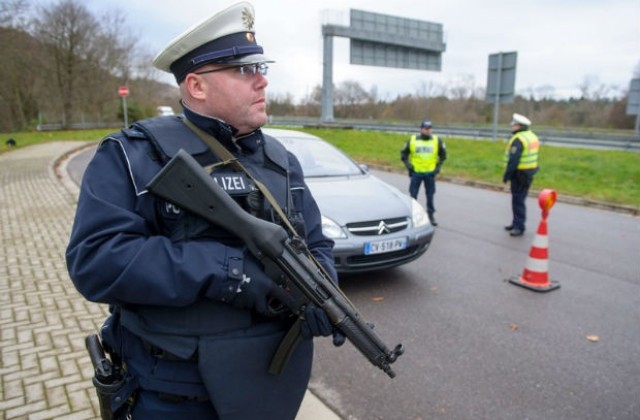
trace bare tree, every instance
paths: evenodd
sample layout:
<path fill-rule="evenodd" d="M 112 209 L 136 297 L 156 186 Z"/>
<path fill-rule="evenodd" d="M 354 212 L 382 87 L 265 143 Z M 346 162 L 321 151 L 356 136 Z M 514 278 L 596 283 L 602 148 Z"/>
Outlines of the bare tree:
<path fill-rule="evenodd" d="M 24 127 L 33 115 L 34 105 L 33 73 L 23 51 L 29 51 L 32 46 L 29 38 L 22 30 L 25 20 L 25 14 L 28 9 L 28 2 L 24 0 L 1 0 L 0 5 L 0 45 L 2 45 L 2 60 L 0 60 L 0 110 L 0 128 Z"/>
<path fill-rule="evenodd" d="M 371 98 L 367 91 L 361 86 L 359 82 L 351 80 L 343 81 L 335 92 L 335 99 L 336 105 L 352 106 L 356 104 L 362 104 L 371 99 Z"/>
<path fill-rule="evenodd" d="M 76 0 L 62 0 L 50 6 L 41 8 L 39 16 L 34 23 L 34 32 L 37 38 L 42 40 L 45 46 L 44 50 L 51 67 L 46 69 L 51 75 L 55 82 L 55 88 L 54 94 L 61 99 L 62 109 L 63 126 L 68 127 L 73 120 L 76 102 L 80 94 L 78 88 L 87 72 L 96 71 L 96 66 L 88 60 L 94 57 L 97 47 L 96 30 L 100 25 L 83 4 Z"/>
<path fill-rule="evenodd" d="M 0 0 L 0 27 L 20 27 L 24 26 L 25 14 L 29 7 L 28 0 Z"/>
<path fill-rule="evenodd" d="M 295 106 L 293 102 L 293 96 L 290 92 L 285 94 L 267 94 L 268 107 L 268 111 L 269 115 L 276 115 L 280 116 L 293 115 L 295 111 Z"/>
<path fill-rule="evenodd" d="M 348 80 L 341 83 L 339 87 L 335 89 L 334 94 L 336 113 L 339 117 L 354 118 L 363 117 L 362 112 L 367 104 L 371 104 L 375 101 L 370 94 L 361 86 L 359 82 L 351 80 Z"/>
<path fill-rule="evenodd" d="M 435 82 L 431 80 L 427 82 L 422 81 L 415 91 L 418 97 L 428 98 L 432 97 L 445 96 L 446 94 L 446 87 L 441 84 Z"/>
<path fill-rule="evenodd" d="M 0 62 L 0 103 L 0 127 L 10 129 L 26 127 L 30 121 L 36 118 L 38 110 L 37 101 L 38 91 L 37 74 L 37 52 L 40 45 L 24 32 L 17 29 L 0 27 L 0 43 L 3 47 L 2 52 L 3 58 Z M 35 59 L 30 55 L 24 52 L 36 53 Z"/>
<path fill-rule="evenodd" d="M 305 116 L 320 116 L 322 99 L 322 86 L 316 85 L 311 92 L 306 95 L 302 100 L 299 109 L 298 114 Z"/>
<path fill-rule="evenodd" d="M 551 99 L 554 97 L 555 92 L 555 88 L 550 85 L 543 85 L 541 86 L 535 86 L 525 89 L 521 92 L 523 96 L 527 96 L 533 100 L 539 101 Z"/>
<path fill-rule="evenodd" d="M 116 114 L 118 97 L 116 93 L 119 85 L 128 85 L 132 77 L 134 62 L 133 58 L 136 49 L 137 41 L 127 28 L 125 16 L 120 10 L 112 10 L 99 19 L 100 25 L 95 31 L 92 41 L 93 49 L 87 52 L 85 58 L 86 64 L 94 69 L 82 75 L 80 86 L 91 111 L 102 119 L 106 118 L 110 121 Z"/>

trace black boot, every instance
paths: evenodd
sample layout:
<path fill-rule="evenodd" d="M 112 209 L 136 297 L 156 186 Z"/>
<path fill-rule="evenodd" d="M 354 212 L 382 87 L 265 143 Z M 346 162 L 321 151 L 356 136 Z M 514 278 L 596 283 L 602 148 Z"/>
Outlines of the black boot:
<path fill-rule="evenodd" d="M 434 213 L 429 213 L 428 215 L 430 222 L 432 226 L 438 226 L 438 223 L 437 223 L 433 214 Z"/>

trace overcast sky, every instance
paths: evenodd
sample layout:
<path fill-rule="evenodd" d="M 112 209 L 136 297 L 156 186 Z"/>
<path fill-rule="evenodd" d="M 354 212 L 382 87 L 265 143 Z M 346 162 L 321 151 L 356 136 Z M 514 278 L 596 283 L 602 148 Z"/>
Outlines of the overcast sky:
<path fill-rule="evenodd" d="M 265 49 L 265 54 L 278 62 L 270 66 L 268 91 L 273 94 L 292 93 L 298 100 L 322 82 L 322 46 L 321 26 L 325 23 L 348 25 L 350 8 L 401 17 L 442 23 L 445 34 L 446 50 L 442 57 L 442 70 L 438 72 L 380 68 L 349 64 L 349 44 L 346 38 L 334 38 L 334 83 L 338 85 L 345 80 L 357 80 L 367 91 L 376 86 L 379 98 L 392 99 L 399 95 L 415 93 L 432 83 L 455 85 L 463 81 L 485 88 L 487 76 L 488 56 L 493 53 L 518 51 L 516 92 L 521 93 L 547 86 L 552 86 L 556 97 L 578 96 L 580 86 L 589 78 L 594 86 L 606 85 L 619 92 L 628 90 L 630 80 L 640 72 L 640 0 L 335 0 L 254 0 L 253 4 L 256 12 L 256 39 Z M 85 0 L 86 6 L 98 14 L 117 9 L 127 14 L 127 26 L 154 55 L 176 36 L 197 22 L 230 5 L 236 1 L 190 0 Z M 54 0 L 34 0 L 35 3 L 49 3 Z"/>

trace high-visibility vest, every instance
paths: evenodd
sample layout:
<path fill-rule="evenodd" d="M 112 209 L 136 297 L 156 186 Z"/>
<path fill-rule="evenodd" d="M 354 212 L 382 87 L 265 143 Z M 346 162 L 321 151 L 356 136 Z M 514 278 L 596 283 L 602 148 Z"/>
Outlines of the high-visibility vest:
<path fill-rule="evenodd" d="M 526 130 L 528 131 L 521 131 L 514 134 L 509 141 L 506 148 L 504 158 L 504 165 L 508 163 L 510 151 L 513 143 L 516 139 L 520 140 L 523 146 L 523 150 L 518 163 L 517 169 L 520 170 L 534 169 L 538 167 L 538 160 L 540 143 L 538 138 L 532 131 Z"/>
<path fill-rule="evenodd" d="M 439 144 L 438 137 L 433 135 L 431 139 L 418 139 L 415 135 L 411 137 L 409 146 L 410 154 L 410 162 L 413 167 L 415 172 L 430 172 L 435 170 L 438 160 L 438 152 Z"/>

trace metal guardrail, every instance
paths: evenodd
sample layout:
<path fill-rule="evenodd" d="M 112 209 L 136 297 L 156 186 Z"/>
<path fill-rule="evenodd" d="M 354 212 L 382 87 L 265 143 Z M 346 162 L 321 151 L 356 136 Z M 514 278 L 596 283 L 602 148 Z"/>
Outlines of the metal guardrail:
<path fill-rule="evenodd" d="M 543 130 L 534 130 L 543 144 L 616 150 L 623 150 L 640 152 L 640 135 L 632 134 L 617 134 L 592 132 L 559 131 Z M 342 128 L 403 133 L 413 133 L 418 130 L 416 126 L 405 124 L 385 124 L 367 120 L 337 120 L 331 123 L 323 123 L 316 118 L 294 117 L 270 117 L 269 124 L 303 127 L 313 127 Z M 462 127 L 443 125 L 437 127 L 438 134 L 444 136 L 451 136 L 475 139 L 493 139 L 493 130 L 489 128 Z M 109 128 L 121 126 L 121 123 L 74 123 L 68 128 L 75 129 Z M 61 124 L 41 124 L 37 126 L 37 131 L 50 131 L 63 129 Z M 496 134 L 498 138 L 509 138 L 511 134 L 508 130 L 498 130 Z"/>
<path fill-rule="evenodd" d="M 87 129 L 108 128 L 121 127 L 123 122 L 84 122 L 82 123 L 72 123 L 66 128 L 60 123 L 43 124 L 39 124 L 35 127 L 37 131 L 56 131 L 66 129 L 76 129 L 80 130 Z"/>
<path fill-rule="evenodd" d="M 548 144 L 577 147 L 596 148 L 615 150 L 624 150 L 640 152 L 640 135 L 615 134 L 592 132 L 558 131 L 544 130 L 534 130 L 544 145 Z M 416 126 L 401 124 L 384 124 L 372 121 L 360 120 L 337 120 L 331 123 L 324 123 L 312 118 L 271 117 L 268 124 L 307 127 L 345 128 L 376 131 L 384 131 L 402 133 L 413 133 L 419 131 Z M 460 127 L 443 125 L 436 128 L 439 135 L 461 137 L 475 139 L 493 139 L 493 130 L 489 128 Z M 497 130 L 497 138 L 510 138 L 511 134 L 508 130 Z"/>

